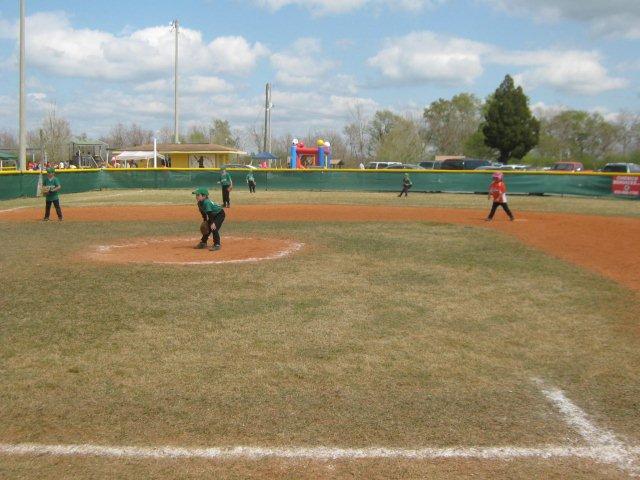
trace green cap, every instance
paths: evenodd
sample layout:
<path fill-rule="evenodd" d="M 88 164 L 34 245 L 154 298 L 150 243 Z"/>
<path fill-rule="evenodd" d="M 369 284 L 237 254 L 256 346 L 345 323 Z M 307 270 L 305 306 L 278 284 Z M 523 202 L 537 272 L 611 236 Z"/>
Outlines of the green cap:
<path fill-rule="evenodd" d="M 46 169 L 46 173 L 50 174 L 54 174 L 55 172 L 55 168 L 52 168 L 50 167 Z"/>
<path fill-rule="evenodd" d="M 208 196 L 209 194 L 208 190 L 206 188 L 202 187 L 197 187 L 191 194 L 202 195 Z"/>

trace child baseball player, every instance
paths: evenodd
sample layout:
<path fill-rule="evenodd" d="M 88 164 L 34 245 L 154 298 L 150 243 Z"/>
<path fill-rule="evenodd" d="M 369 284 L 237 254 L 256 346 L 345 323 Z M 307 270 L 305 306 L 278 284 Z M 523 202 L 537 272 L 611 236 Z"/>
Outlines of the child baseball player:
<path fill-rule="evenodd" d="M 251 193 L 255 193 L 256 182 L 252 171 L 251 171 L 247 174 L 246 179 L 249 188 L 249 192 Z"/>
<path fill-rule="evenodd" d="M 191 193 L 196 195 L 197 205 L 203 220 L 207 228 L 203 229 L 201 227 L 202 238 L 195 248 L 200 249 L 206 248 L 209 235 L 212 234 L 214 243 L 210 250 L 215 251 L 221 249 L 221 240 L 219 231 L 225 219 L 225 213 L 222 207 L 208 198 L 209 193 L 207 189 L 203 187 L 199 187 Z"/>
<path fill-rule="evenodd" d="M 49 221 L 51 206 L 53 203 L 59 221 L 63 221 L 63 214 L 60 205 L 58 192 L 61 190 L 61 184 L 58 178 L 55 177 L 55 169 L 51 167 L 46 169 L 47 176 L 42 183 L 44 192 L 46 196 L 45 213 L 43 221 Z"/>
<path fill-rule="evenodd" d="M 486 220 L 491 222 L 498 207 L 501 206 L 508 215 L 510 220 L 513 221 L 514 217 L 507 204 L 506 186 L 503 180 L 503 173 L 497 172 L 492 175 L 492 182 L 489 188 L 488 198 L 493 200 L 491 210 Z"/>
<path fill-rule="evenodd" d="M 408 174 L 409 173 L 405 173 L 403 177 L 402 188 L 402 190 L 398 196 L 399 197 L 400 197 L 404 194 L 406 198 L 408 196 L 408 192 L 412 185 L 412 183 Z"/>
<path fill-rule="evenodd" d="M 219 183 L 221 184 L 223 204 L 223 207 L 230 208 L 230 192 L 233 186 L 232 178 L 230 174 L 223 168 L 220 173 L 220 179 Z"/>

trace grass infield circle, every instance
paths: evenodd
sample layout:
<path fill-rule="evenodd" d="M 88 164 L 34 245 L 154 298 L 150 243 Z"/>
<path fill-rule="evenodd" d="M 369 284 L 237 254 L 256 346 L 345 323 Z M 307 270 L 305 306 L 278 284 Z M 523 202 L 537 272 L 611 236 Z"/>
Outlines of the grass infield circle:
<path fill-rule="evenodd" d="M 137 238 L 124 240 L 118 243 L 92 246 L 81 256 L 85 259 L 101 262 L 122 264 L 123 263 L 159 264 L 172 265 L 211 265 L 218 264 L 255 262 L 278 259 L 288 256 L 302 249 L 304 244 L 293 240 L 281 239 L 250 238 L 223 236 L 222 249 L 215 251 L 209 250 L 212 245 L 211 239 L 206 249 L 194 249 L 199 240 L 192 237 Z"/>

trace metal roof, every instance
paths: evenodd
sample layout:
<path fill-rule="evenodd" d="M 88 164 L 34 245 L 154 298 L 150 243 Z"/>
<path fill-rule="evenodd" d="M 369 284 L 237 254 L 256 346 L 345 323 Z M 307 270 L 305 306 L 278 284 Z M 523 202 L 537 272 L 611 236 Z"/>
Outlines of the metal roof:
<path fill-rule="evenodd" d="M 201 154 L 226 153 L 233 154 L 246 155 L 246 152 L 237 149 L 216 144 L 202 144 L 198 143 L 194 144 L 183 143 L 179 144 L 169 143 L 162 143 L 156 145 L 156 150 L 161 153 L 178 153 Z M 153 144 L 145 144 L 127 148 L 127 150 L 146 151 L 153 151 Z"/>

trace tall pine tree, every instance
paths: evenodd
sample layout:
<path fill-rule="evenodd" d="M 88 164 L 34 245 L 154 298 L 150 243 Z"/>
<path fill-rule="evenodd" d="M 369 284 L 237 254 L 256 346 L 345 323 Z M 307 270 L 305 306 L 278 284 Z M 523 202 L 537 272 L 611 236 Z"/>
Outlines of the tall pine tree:
<path fill-rule="evenodd" d="M 488 99 L 485 111 L 485 121 L 482 128 L 487 146 L 497 149 L 500 153 L 499 161 L 506 163 L 512 158 L 522 159 L 538 142 L 540 123 L 532 114 L 528 106 L 528 99 L 521 87 L 515 87 L 514 82 L 511 76 L 507 75 L 492 96 Z"/>

